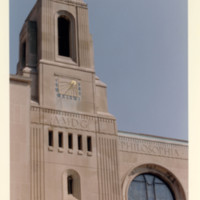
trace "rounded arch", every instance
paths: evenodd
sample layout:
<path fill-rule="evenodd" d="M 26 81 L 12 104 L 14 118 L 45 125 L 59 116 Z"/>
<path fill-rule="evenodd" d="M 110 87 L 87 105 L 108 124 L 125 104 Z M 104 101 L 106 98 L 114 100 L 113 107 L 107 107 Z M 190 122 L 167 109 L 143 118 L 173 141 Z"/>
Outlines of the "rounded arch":
<path fill-rule="evenodd" d="M 62 180 L 63 184 L 63 200 L 81 200 L 81 182 L 79 173 L 73 169 L 67 169 L 63 174 Z"/>
<path fill-rule="evenodd" d="M 174 196 L 176 200 L 186 200 L 186 198 L 185 193 L 181 184 L 178 180 L 174 174 L 164 167 L 160 166 L 161 165 L 152 164 L 148 163 L 150 164 L 143 164 L 129 170 L 125 175 L 123 179 L 122 186 L 121 185 L 122 190 L 123 200 L 128 200 L 128 190 L 131 183 L 136 177 L 142 174 L 151 174 L 156 176 L 162 180 L 168 185 Z"/>
<path fill-rule="evenodd" d="M 75 19 L 73 14 L 65 10 L 61 10 L 57 11 L 57 17 L 64 16 L 65 18 L 70 20 L 71 22 L 73 20 L 74 22 Z"/>
<path fill-rule="evenodd" d="M 57 41 L 56 44 L 56 56 L 58 60 L 63 61 L 70 58 L 71 60 L 76 61 L 76 32 L 75 17 L 69 12 L 65 10 L 60 10 L 56 13 L 55 22 L 56 26 L 55 41 Z"/>

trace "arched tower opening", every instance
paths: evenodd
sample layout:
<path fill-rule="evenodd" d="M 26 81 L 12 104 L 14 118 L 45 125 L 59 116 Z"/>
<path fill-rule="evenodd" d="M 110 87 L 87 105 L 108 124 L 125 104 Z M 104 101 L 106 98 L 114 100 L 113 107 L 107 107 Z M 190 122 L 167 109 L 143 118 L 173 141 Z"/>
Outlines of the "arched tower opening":
<path fill-rule="evenodd" d="M 56 34 L 57 48 L 57 53 L 56 53 L 59 57 L 64 59 L 69 58 L 76 62 L 76 56 L 77 58 L 76 51 L 76 38 L 75 23 L 75 19 L 73 15 L 67 11 L 61 10 L 62 11 L 58 11 L 56 16 L 57 30 Z"/>
<path fill-rule="evenodd" d="M 59 55 L 63 56 L 70 57 L 70 20 L 65 18 L 65 16 L 61 16 L 59 17 L 58 18 L 58 51 Z"/>

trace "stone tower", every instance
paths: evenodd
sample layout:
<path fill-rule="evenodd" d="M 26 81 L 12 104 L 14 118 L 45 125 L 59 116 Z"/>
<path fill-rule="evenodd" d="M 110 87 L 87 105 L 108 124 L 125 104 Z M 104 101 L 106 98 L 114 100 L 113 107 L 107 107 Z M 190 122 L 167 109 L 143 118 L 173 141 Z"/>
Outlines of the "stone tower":
<path fill-rule="evenodd" d="M 19 62 L 17 68 L 17 74 L 19 79 L 25 82 L 31 79 L 30 88 L 30 112 L 29 129 L 21 133 L 26 136 L 27 142 L 23 152 L 28 152 L 24 158 L 25 165 L 22 169 L 11 168 L 11 174 L 21 173 L 23 171 L 27 173 L 26 181 L 15 181 L 15 176 L 12 180 L 11 184 L 12 200 L 20 199 L 21 200 L 66 200 L 70 199 L 79 200 L 120 200 L 120 185 L 118 163 L 117 131 L 115 118 L 108 112 L 106 92 L 106 86 L 95 74 L 93 56 L 93 47 L 92 38 L 89 32 L 88 19 L 88 9 L 83 0 L 38 0 L 26 20 L 20 34 L 20 51 Z M 16 187 L 22 188 L 18 191 Z"/>

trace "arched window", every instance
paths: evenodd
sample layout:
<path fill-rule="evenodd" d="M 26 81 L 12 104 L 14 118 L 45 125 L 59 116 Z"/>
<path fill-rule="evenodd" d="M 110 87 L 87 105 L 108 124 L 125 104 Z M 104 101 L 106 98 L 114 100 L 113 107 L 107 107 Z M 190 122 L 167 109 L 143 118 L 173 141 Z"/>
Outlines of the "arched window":
<path fill-rule="evenodd" d="M 73 180 L 72 176 L 68 176 L 67 178 L 68 188 L 68 194 L 73 194 Z"/>
<path fill-rule="evenodd" d="M 63 174 L 63 200 L 73 199 L 74 200 L 80 200 L 81 198 L 81 185 L 80 176 L 76 171 L 72 169 L 67 169 Z"/>
<path fill-rule="evenodd" d="M 70 53 L 70 20 L 65 18 L 65 16 L 60 16 L 58 19 L 58 54 L 62 56 L 70 57 L 71 56 Z"/>
<path fill-rule="evenodd" d="M 175 200 L 172 192 L 166 183 L 158 177 L 152 174 L 142 174 L 138 176 L 137 176 L 131 183 L 128 190 L 128 200 Z"/>

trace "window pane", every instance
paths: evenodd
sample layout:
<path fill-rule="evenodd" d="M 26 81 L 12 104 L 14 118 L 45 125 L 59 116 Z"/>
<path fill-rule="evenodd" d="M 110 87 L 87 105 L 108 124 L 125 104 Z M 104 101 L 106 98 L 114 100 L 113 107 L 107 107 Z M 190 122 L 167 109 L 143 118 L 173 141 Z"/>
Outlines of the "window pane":
<path fill-rule="evenodd" d="M 161 179 L 155 178 L 155 183 L 163 183 L 164 185 L 164 183 Z"/>
<path fill-rule="evenodd" d="M 129 187 L 128 194 L 128 200 L 174 200 L 173 194 L 172 193 L 168 186 L 159 178 L 152 174 L 142 174 L 138 176 L 131 182 L 131 183 Z"/>
<path fill-rule="evenodd" d="M 149 174 L 145 174 L 147 175 L 144 175 L 145 179 L 148 184 L 153 184 L 154 176 Z"/>
<path fill-rule="evenodd" d="M 156 200 L 173 200 L 173 197 L 171 192 L 168 187 L 164 184 L 156 184 L 155 186 Z"/>
<path fill-rule="evenodd" d="M 141 181 L 145 182 L 144 176 L 140 175 L 142 176 L 138 176 L 133 180 L 136 181 Z"/>
<path fill-rule="evenodd" d="M 147 200 L 146 195 L 145 182 L 132 182 L 129 188 L 128 193 L 128 200 Z"/>
<path fill-rule="evenodd" d="M 150 185 L 146 184 L 147 193 L 148 197 L 148 200 L 155 200 L 154 193 L 154 188 L 153 184 Z"/>

